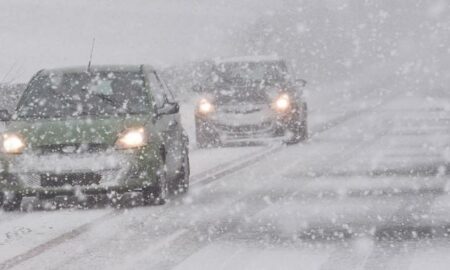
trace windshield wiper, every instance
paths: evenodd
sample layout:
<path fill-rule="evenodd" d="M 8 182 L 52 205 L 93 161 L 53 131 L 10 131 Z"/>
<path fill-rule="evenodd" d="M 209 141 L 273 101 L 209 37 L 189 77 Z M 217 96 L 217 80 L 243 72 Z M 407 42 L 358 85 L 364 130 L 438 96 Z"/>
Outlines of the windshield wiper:
<path fill-rule="evenodd" d="M 99 93 L 101 94 L 94 94 L 94 96 L 100 98 L 102 100 L 107 102 L 117 109 L 120 109 L 121 108 L 119 104 L 118 104 L 116 100 L 113 99 L 107 95 L 103 94 Z"/>

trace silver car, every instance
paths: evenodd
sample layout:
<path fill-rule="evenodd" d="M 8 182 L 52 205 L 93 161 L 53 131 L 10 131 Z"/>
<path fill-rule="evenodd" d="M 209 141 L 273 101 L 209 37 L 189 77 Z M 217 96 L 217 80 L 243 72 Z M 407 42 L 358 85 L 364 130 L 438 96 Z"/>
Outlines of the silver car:
<path fill-rule="evenodd" d="M 200 93 L 200 98 L 195 110 L 196 136 L 198 148 L 213 146 L 226 145 L 232 143 L 242 143 L 258 141 L 267 138 L 282 137 L 286 143 L 297 143 L 307 139 L 308 135 L 307 114 L 307 104 L 303 98 L 302 89 L 307 83 L 303 80 L 293 81 L 284 60 L 274 57 L 241 57 L 215 61 L 205 82 L 194 87 L 194 91 Z"/>

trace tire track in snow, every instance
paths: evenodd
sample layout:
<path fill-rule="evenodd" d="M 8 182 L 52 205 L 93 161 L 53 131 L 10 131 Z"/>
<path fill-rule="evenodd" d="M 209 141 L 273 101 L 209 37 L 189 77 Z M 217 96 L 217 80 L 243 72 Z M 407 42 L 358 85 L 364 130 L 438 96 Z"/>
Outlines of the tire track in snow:
<path fill-rule="evenodd" d="M 239 227 L 245 224 L 245 220 L 256 215 L 271 205 L 282 200 L 287 197 L 298 195 L 296 191 L 290 191 L 290 193 L 277 193 L 268 195 L 263 200 L 267 203 L 256 204 L 252 204 L 256 199 L 260 199 L 264 196 L 260 190 L 250 194 L 246 194 L 236 201 L 227 207 L 227 209 L 234 209 L 234 205 L 250 205 L 250 209 L 246 209 L 245 214 L 245 218 L 240 217 L 240 214 L 232 218 L 229 217 L 216 219 L 212 216 L 212 220 L 217 220 L 218 222 L 200 224 L 194 231 L 187 232 L 184 237 L 180 236 L 180 239 L 176 240 L 174 245 L 170 247 L 170 250 L 163 250 L 173 255 L 179 255 L 175 260 L 172 255 L 170 260 L 163 260 L 150 267 L 157 269 L 171 269 L 178 265 L 191 256 L 213 242 L 226 237 L 237 231 L 246 232 Z M 381 138 L 385 133 L 385 129 L 377 134 L 376 138 L 370 141 L 366 141 L 351 148 L 346 151 L 348 158 L 356 150 L 366 146 L 373 141 Z M 316 135 L 344 122 L 353 118 L 353 117 L 346 116 L 342 118 L 342 122 L 336 121 L 329 125 L 324 125 L 321 131 L 314 132 Z M 133 264 L 131 268 L 138 268 L 141 266 L 150 266 L 144 261 Z M 205 231 L 209 238 L 198 241 L 205 236 Z M 370 253 L 366 252 L 363 257 L 367 259 Z M 280 148 L 275 148 L 272 153 L 277 152 Z M 185 249 L 186 246 L 190 246 L 188 250 Z M 221 208 L 220 212 L 225 211 Z M 358 116 L 362 114 L 359 111 Z M 161 258 L 162 256 L 155 256 Z M 150 263 L 152 260 L 148 260 Z"/>
<path fill-rule="evenodd" d="M 274 191 L 269 194 L 261 193 L 261 189 L 249 194 L 244 194 L 220 212 L 227 212 L 235 209 L 236 206 L 241 206 L 244 208 L 239 211 L 234 211 L 233 215 L 228 215 L 224 217 L 217 217 L 213 216 L 213 222 L 202 222 L 195 226 L 195 230 L 189 230 L 174 240 L 172 245 L 167 249 L 163 250 L 159 250 L 159 252 L 168 253 L 172 255 L 170 259 L 160 260 L 152 259 L 152 255 L 156 255 L 155 258 L 165 258 L 157 254 L 151 254 L 146 258 L 141 261 L 135 261 L 131 266 L 127 266 L 126 269 L 137 269 L 145 266 L 151 269 L 171 269 L 180 264 L 192 255 L 214 242 L 224 238 L 232 234 L 237 231 L 241 231 L 246 226 L 246 222 L 271 205 L 281 201 L 285 198 L 294 194 L 296 191 L 292 190 L 286 191 Z M 271 181 L 277 181 L 275 178 Z M 261 203 L 255 203 L 256 201 Z"/>
<path fill-rule="evenodd" d="M 246 194 L 227 208 L 233 209 L 235 205 L 245 205 L 251 207 L 244 211 L 246 217 L 241 217 L 241 212 L 231 218 L 228 216 L 219 220 L 219 222 L 211 224 L 210 223 L 202 224 L 193 232 L 192 231 L 183 238 L 179 239 L 169 252 L 172 254 L 178 254 L 177 260 L 172 257 L 168 260 L 159 262 L 151 267 L 155 269 L 171 269 L 180 264 L 192 255 L 204 248 L 212 242 L 232 236 L 233 233 L 237 232 L 245 234 L 249 231 L 246 230 L 246 219 L 250 219 L 274 204 L 281 201 L 287 197 L 291 198 L 299 195 L 295 189 L 288 192 L 272 192 L 272 194 L 267 195 L 259 190 L 250 194 Z M 385 133 L 384 130 L 377 133 L 376 139 L 371 140 L 370 142 L 366 141 L 351 148 L 347 149 L 345 157 L 350 157 L 352 153 L 368 145 L 374 140 L 380 139 Z M 325 125 L 324 132 L 335 125 Z M 343 117 L 343 122 L 351 119 L 354 117 Z M 209 239 L 198 240 L 205 236 L 206 231 Z M 253 203 L 259 199 L 264 203 L 257 204 Z M 367 259 L 370 253 L 366 252 L 363 257 Z M 269 229 L 267 232 L 272 236 L 276 236 L 276 233 L 271 234 Z M 264 229 L 258 223 L 258 230 Z M 132 268 L 142 266 L 135 264 Z M 189 246 L 189 250 L 184 249 L 185 246 Z M 338 120 L 334 124 L 340 123 Z M 317 131 L 315 134 L 319 134 Z M 212 220 L 216 220 L 214 217 Z"/>
<path fill-rule="evenodd" d="M 408 258 L 407 254 L 415 251 L 416 247 L 415 241 L 407 242 L 400 246 L 398 242 L 392 241 L 383 241 L 376 243 L 370 255 L 367 259 L 364 265 L 364 269 L 371 270 L 388 270 L 386 269 L 405 270 L 410 269 L 410 261 L 406 258 Z"/>
<path fill-rule="evenodd" d="M 116 211 L 110 212 L 105 215 L 101 216 L 90 222 L 84 224 L 70 231 L 48 241 L 24 253 L 7 260 L 0 264 L 0 269 L 10 269 L 16 266 L 25 261 L 35 257 L 43 253 L 47 250 L 54 248 L 57 246 L 77 237 L 91 228 L 91 227 L 106 221 L 111 218 L 123 212 L 119 210 L 119 212 Z"/>
<path fill-rule="evenodd" d="M 396 211 L 389 215 L 384 225 L 376 226 L 374 233 L 370 240 L 373 246 L 370 250 L 369 254 L 363 258 L 359 258 L 359 262 L 349 260 L 348 265 L 338 268 L 335 263 L 341 259 L 340 263 L 348 261 L 346 258 L 354 256 L 350 250 L 341 250 L 337 249 L 321 269 L 409 269 L 414 256 L 406 256 L 408 253 L 415 252 L 417 239 L 439 236 L 444 237 L 448 236 L 446 229 L 449 225 L 435 224 L 429 220 L 429 214 L 434 203 L 440 196 L 448 194 L 445 189 L 445 180 L 440 182 L 430 187 L 421 188 L 419 190 L 412 188 L 391 194 L 387 193 L 390 196 L 395 195 L 402 199 L 401 204 Z M 437 176 L 438 169 L 432 168 L 435 170 L 427 169 L 422 172 L 419 170 L 415 176 L 424 178 Z M 396 170 L 392 170 L 392 174 L 408 175 L 408 171 Z M 416 132 L 403 135 L 416 135 L 423 130 Z M 419 121 L 415 126 L 421 126 Z M 406 110 L 402 110 L 397 113 L 402 113 Z M 409 172 L 412 177 L 413 173 Z"/>
<path fill-rule="evenodd" d="M 118 211 L 113 211 L 101 216 L 90 222 L 86 223 L 44 243 L 26 252 L 0 263 L 0 270 L 6 269 L 10 269 L 24 262 L 60 245 L 77 237 L 84 233 L 94 226 L 104 222 L 123 213 L 123 209 Z M 228 162 L 223 166 L 216 167 L 201 173 L 197 176 L 193 176 L 191 179 L 192 183 L 191 186 L 206 185 L 219 179 L 253 164 L 260 160 L 265 156 L 277 148 L 270 147 L 269 150 L 265 149 L 256 153 L 256 158 L 246 156 L 243 158 Z M 181 200 L 182 198 L 178 197 L 174 200 Z"/>
<path fill-rule="evenodd" d="M 204 235 L 204 232 L 211 232 L 210 224 L 206 224 L 207 228 L 196 229 L 201 233 L 197 234 L 190 233 L 185 239 L 180 239 L 174 247 L 177 251 L 170 252 L 173 254 L 182 254 L 181 258 L 175 261 L 172 257 L 170 260 L 160 262 L 152 267 L 156 269 L 171 269 L 180 264 L 189 257 L 203 248 L 212 242 L 226 236 L 238 228 L 241 222 L 235 221 L 231 223 L 228 216 L 226 219 L 214 227 L 219 228 L 218 233 L 206 241 L 199 242 L 198 239 Z M 344 154 L 344 159 L 350 159 L 355 152 L 369 145 L 385 136 L 390 128 L 390 126 L 386 126 L 383 130 L 378 132 L 371 140 L 366 140 L 359 144 L 346 150 Z M 373 245 L 369 244 L 370 248 L 367 248 L 360 254 L 353 256 L 354 260 L 349 260 L 349 264 L 355 266 L 360 267 L 364 266 L 369 259 L 372 253 Z M 318 135 L 355 117 L 352 112 L 323 126 L 314 132 L 313 135 Z M 248 211 L 245 212 L 246 218 L 254 216 L 268 207 L 270 207 L 266 204 L 261 204 Z M 384 104 L 381 103 L 376 107 L 354 113 L 358 116 L 374 110 Z M 277 196 L 269 200 L 273 203 L 276 203 L 286 197 L 286 193 L 282 196 Z M 247 195 L 243 197 L 241 202 L 245 205 L 248 200 L 252 201 L 251 196 Z M 185 249 L 179 247 L 184 247 L 188 245 L 190 247 L 188 251 Z M 278 152 L 279 148 L 274 148 L 273 153 Z M 342 156 L 336 161 L 343 162 Z M 255 196 L 261 196 L 261 194 L 256 191 Z M 358 239 L 356 239 L 356 245 L 360 244 Z M 298 195 L 295 191 L 291 195 Z M 330 266 L 336 266 L 333 262 Z M 351 268 L 341 268 L 344 269 L 353 269 Z"/>
<path fill-rule="evenodd" d="M 117 211 L 110 212 L 92 221 L 73 229 L 68 232 L 50 240 L 29 250 L 29 251 L 13 257 L 1 263 L 0 264 L 0 270 L 10 269 L 22 263 L 62 244 L 79 236 L 89 230 L 91 227 L 106 221 L 118 215 Z M 273 146 L 268 149 L 263 149 L 254 153 L 249 157 L 245 156 L 244 158 L 236 160 L 226 168 L 218 168 L 216 167 L 192 177 L 192 186 L 204 186 L 216 181 L 224 177 L 246 168 L 266 158 L 271 155 L 283 150 L 286 146 L 282 144 Z M 339 117 L 337 117 L 323 124 L 319 124 L 318 127 L 314 128 L 310 134 L 311 138 L 342 124 L 354 118 L 370 112 L 379 107 L 383 103 L 380 103 L 373 107 L 369 107 L 364 109 L 351 111 Z M 179 200 L 182 198 L 174 198 Z"/>

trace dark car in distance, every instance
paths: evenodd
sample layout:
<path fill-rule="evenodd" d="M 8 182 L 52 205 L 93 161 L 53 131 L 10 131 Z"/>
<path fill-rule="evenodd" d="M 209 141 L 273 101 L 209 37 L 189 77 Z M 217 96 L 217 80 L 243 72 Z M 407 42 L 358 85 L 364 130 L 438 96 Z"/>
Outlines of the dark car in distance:
<path fill-rule="evenodd" d="M 201 95 L 195 110 L 196 138 L 197 144 L 200 148 L 238 143 L 243 143 L 257 141 L 267 138 L 282 138 L 288 144 L 296 143 L 306 140 L 308 136 L 307 111 L 307 104 L 303 96 L 302 89 L 307 83 L 303 80 L 294 80 L 289 72 L 285 61 L 277 57 L 266 57 L 256 56 L 254 57 L 244 57 L 216 60 L 212 66 L 207 78 L 203 83 L 194 86 L 193 90 Z"/>

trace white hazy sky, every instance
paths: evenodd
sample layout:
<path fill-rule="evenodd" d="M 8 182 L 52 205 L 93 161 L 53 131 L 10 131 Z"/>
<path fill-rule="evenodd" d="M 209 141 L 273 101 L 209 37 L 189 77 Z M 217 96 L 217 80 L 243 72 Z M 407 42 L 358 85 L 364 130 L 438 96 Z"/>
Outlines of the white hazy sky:
<path fill-rule="evenodd" d="M 94 56 L 94 64 L 124 63 L 128 64 L 148 63 L 158 65 L 170 65 L 188 60 L 216 56 L 229 55 L 232 42 L 225 37 L 231 32 L 261 15 L 272 11 L 278 7 L 280 1 L 272 0 L 233 0 L 221 1 L 199 0 L 194 1 L 176 0 L 94 0 L 75 0 L 71 1 L 53 0 L 0 0 L 0 83 L 11 81 L 20 82 L 27 81 L 33 73 L 42 68 L 87 64 L 92 38 L 96 37 L 96 48 Z"/>

